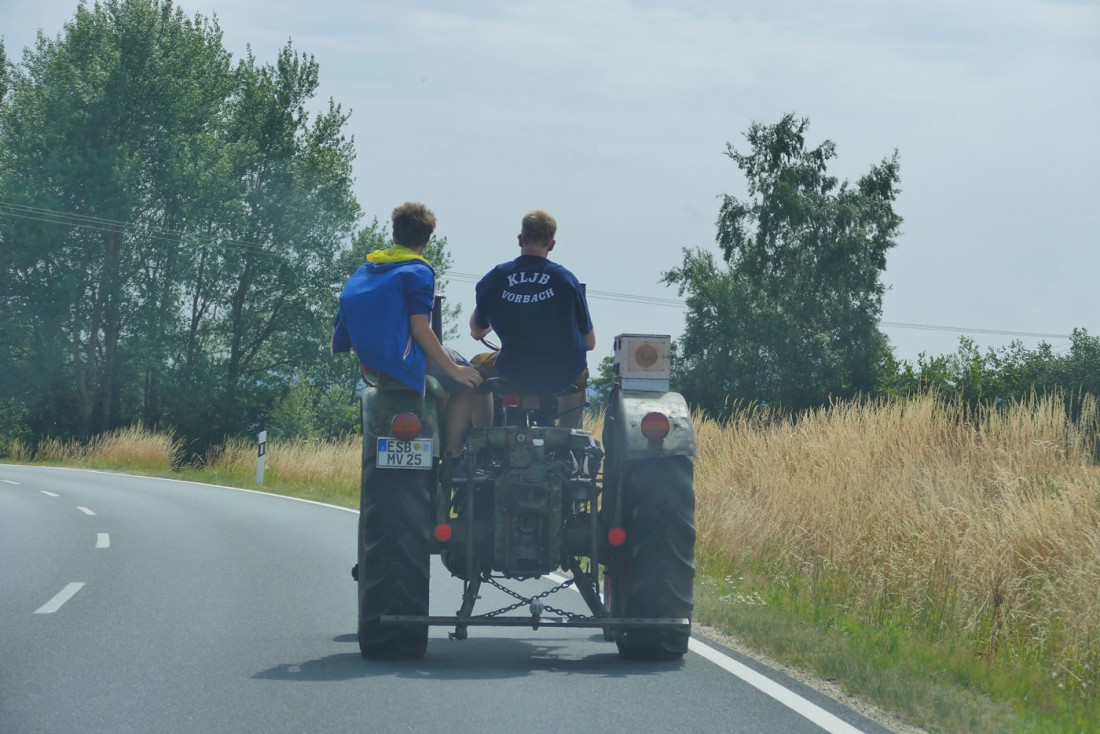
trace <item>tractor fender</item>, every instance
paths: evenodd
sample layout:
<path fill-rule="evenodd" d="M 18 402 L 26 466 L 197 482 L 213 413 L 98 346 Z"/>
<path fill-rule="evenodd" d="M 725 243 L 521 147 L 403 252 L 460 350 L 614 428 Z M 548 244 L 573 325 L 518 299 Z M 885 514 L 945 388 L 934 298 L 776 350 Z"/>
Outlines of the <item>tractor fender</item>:
<path fill-rule="evenodd" d="M 360 421 L 362 433 L 365 441 L 371 441 L 378 436 L 389 435 L 389 423 L 398 412 L 410 411 L 415 413 L 421 418 L 422 426 L 419 437 L 434 439 L 433 451 L 437 457 L 441 449 L 436 401 L 430 385 L 426 395 L 422 396 L 408 388 L 369 384 L 360 392 Z M 430 376 L 428 381 L 435 381 Z"/>
<path fill-rule="evenodd" d="M 696 437 L 690 411 L 683 396 L 674 392 L 662 393 L 616 389 L 610 396 L 604 422 L 603 440 L 607 456 L 606 461 L 612 471 L 627 462 L 632 460 L 670 456 L 686 456 L 693 457 L 697 455 Z M 669 418 L 670 430 L 665 439 L 651 440 L 643 435 L 641 429 L 642 419 L 651 412 L 662 413 Z"/>

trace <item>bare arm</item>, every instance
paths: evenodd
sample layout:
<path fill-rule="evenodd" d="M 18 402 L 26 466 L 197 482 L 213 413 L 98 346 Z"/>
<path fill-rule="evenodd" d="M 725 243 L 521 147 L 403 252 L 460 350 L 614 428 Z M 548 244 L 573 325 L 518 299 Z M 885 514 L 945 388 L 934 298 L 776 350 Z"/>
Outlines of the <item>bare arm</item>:
<path fill-rule="evenodd" d="M 469 324 L 471 337 L 476 340 L 480 340 L 492 331 L 492 326 L 485 328 L 480 327 L 477 323 L 477 313 L 476 308 L 471 315 Z"/>
<path fill-rule="evenodd" d="M 587 351 L 592 351 L 595 347 L 596 343 L 596 339 L 594 329 L 583 335 L 583 339 L 585 347 Z"/>
<path fill-rule="evenodd" d="M 429 314 L 410 315 L 410 328 L 413 338 L 431 360 L 438 365 L 453 379 L 467 387 L 474 387 L 481 383 L 482 379 L 479 372 L 475 368 L 457 365 L 440 343 L 431 327 Z"/>

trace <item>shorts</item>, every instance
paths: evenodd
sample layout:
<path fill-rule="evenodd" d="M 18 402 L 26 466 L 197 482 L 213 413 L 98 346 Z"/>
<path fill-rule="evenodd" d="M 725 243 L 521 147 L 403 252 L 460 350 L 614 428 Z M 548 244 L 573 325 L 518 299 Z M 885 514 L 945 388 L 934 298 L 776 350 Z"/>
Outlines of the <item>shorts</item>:
<path fill-rule="evenodd" d="M 468 388 L 447 375 L 443 369 L 438 365 L 434 363 L 430 363 L 428 369 L 428 374 L 438 380 L 449 396 L 454 396 L 462 392 Z M 448 347 L 443 348 L 450 356 L 454 362 L 460 366 L 472 366 L 470 362 L 457 351 Z"/>
<path fill-rule="evenodd" d="M 473 367 L 477 369 L 483 378 L 496 377 L 500 377 L 496 367 L 496 360 L 500 353 L 498 349 L 497 351 L 475 355 L 471 361 Z M 589 370 L 585 367 L 580 374 L 573 380 L 571 381 L 570 386 L 559 391 L 559 394 L 576 390 L 584 389 L 587 385 L 587 381 L 589 376 Z M 539 391 L 529 391 L 536 394 Z"/>
<path fill-rule="evenodd" d="M 446 373 L 441 367 L 428 360 L 427 376 L 433 377 L 446 392 L 448 396 L 455 396 L 467 388 L 450 377 Z M 376 369 L 360 364 L 360 371 L 363 377 L 370 382 L 385 381 L 393 386 L 401 386 L 408 387 L 404 383 Z M 454 349 L 444 347 L 445 351 L 449 354 L 454 362 L 461 366 L 471 366 L 470 362 Z M 427 384 L 428 392 L 439 398 L 445 397 L 437 392 Z"/>

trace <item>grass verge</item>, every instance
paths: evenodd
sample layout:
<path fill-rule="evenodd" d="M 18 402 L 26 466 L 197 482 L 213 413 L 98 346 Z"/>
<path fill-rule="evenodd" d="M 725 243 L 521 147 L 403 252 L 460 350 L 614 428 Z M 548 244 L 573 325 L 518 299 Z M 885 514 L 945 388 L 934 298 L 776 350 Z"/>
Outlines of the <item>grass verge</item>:
<path fill-rule="evenodd" d="M 824 617 L 814 605 L 795 601 L 782 591 L 764 584 L 752 592 L 749 584 L 703 571 L 697 579 L 695 622 L 716 628 L 776 661 L 806 671 L 840 686 L 846 693 L 869 702 L 907 722 L 928 731 L 991 734 L 1010 732 L 1094 732 L 1098 720 L 1095 705 L 1070 696 L 1055 702 L 1049 696 L 1049 684 L 1042 672 L 1028 665 L 992 666 L 971 652 L 929 642 L 899 626 L 871 625 L 841 614 Z M 1042 696 L 1042 703 L 1028 700 Z"/>
<path fill-rule="evenodd" d="M 841 682 L 845 689 L 922 726 L 941 731 L 1091 732 L 1100 730 L 1100 707 L 1093 693 L 1100 676 L 1100 474 L 1095 463 L 1098 409 L 1089 399 L 1071 416 L 1060 399 L 1046 398 L 977 411 L 927 397 L 904 402 L 833 406 L 793 421 L 746 411 L 725 424 L 697 420 L 701 454 L 696 466 L 700 620 L 727 631 L 779 660 Z"/>

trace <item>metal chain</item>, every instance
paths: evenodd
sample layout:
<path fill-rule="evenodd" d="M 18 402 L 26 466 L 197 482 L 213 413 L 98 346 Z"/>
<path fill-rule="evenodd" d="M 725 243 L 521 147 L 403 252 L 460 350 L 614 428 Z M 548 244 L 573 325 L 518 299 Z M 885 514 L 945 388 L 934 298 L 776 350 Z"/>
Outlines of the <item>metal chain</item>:
<path fill-rule="evenodd" d="M 588 619 L 588 616 L 574 613 L 559 609 L 548 605 L 544 605 L 543 610 L 553 615 L 567 618 L 575 621 Z"/>
<path fill-rule="evenodd" d="M 497 610 L 478 615 L 472 618 L 491 618 L 517 609 L 532 602 L 546 597 L 571 586 L 574 582 L 574 578 L 566 579 L 562 584 L 530 597 L 526 597 L 504 586 L 491 577 L 484 579 L 492 586 L 514 598 L 520 600 L 515 603 Z M 544 605 L 543 608 L 546 612 L 573 620 L 587 619 L 586 616 L 562 610 L 549 606 Z"/>

